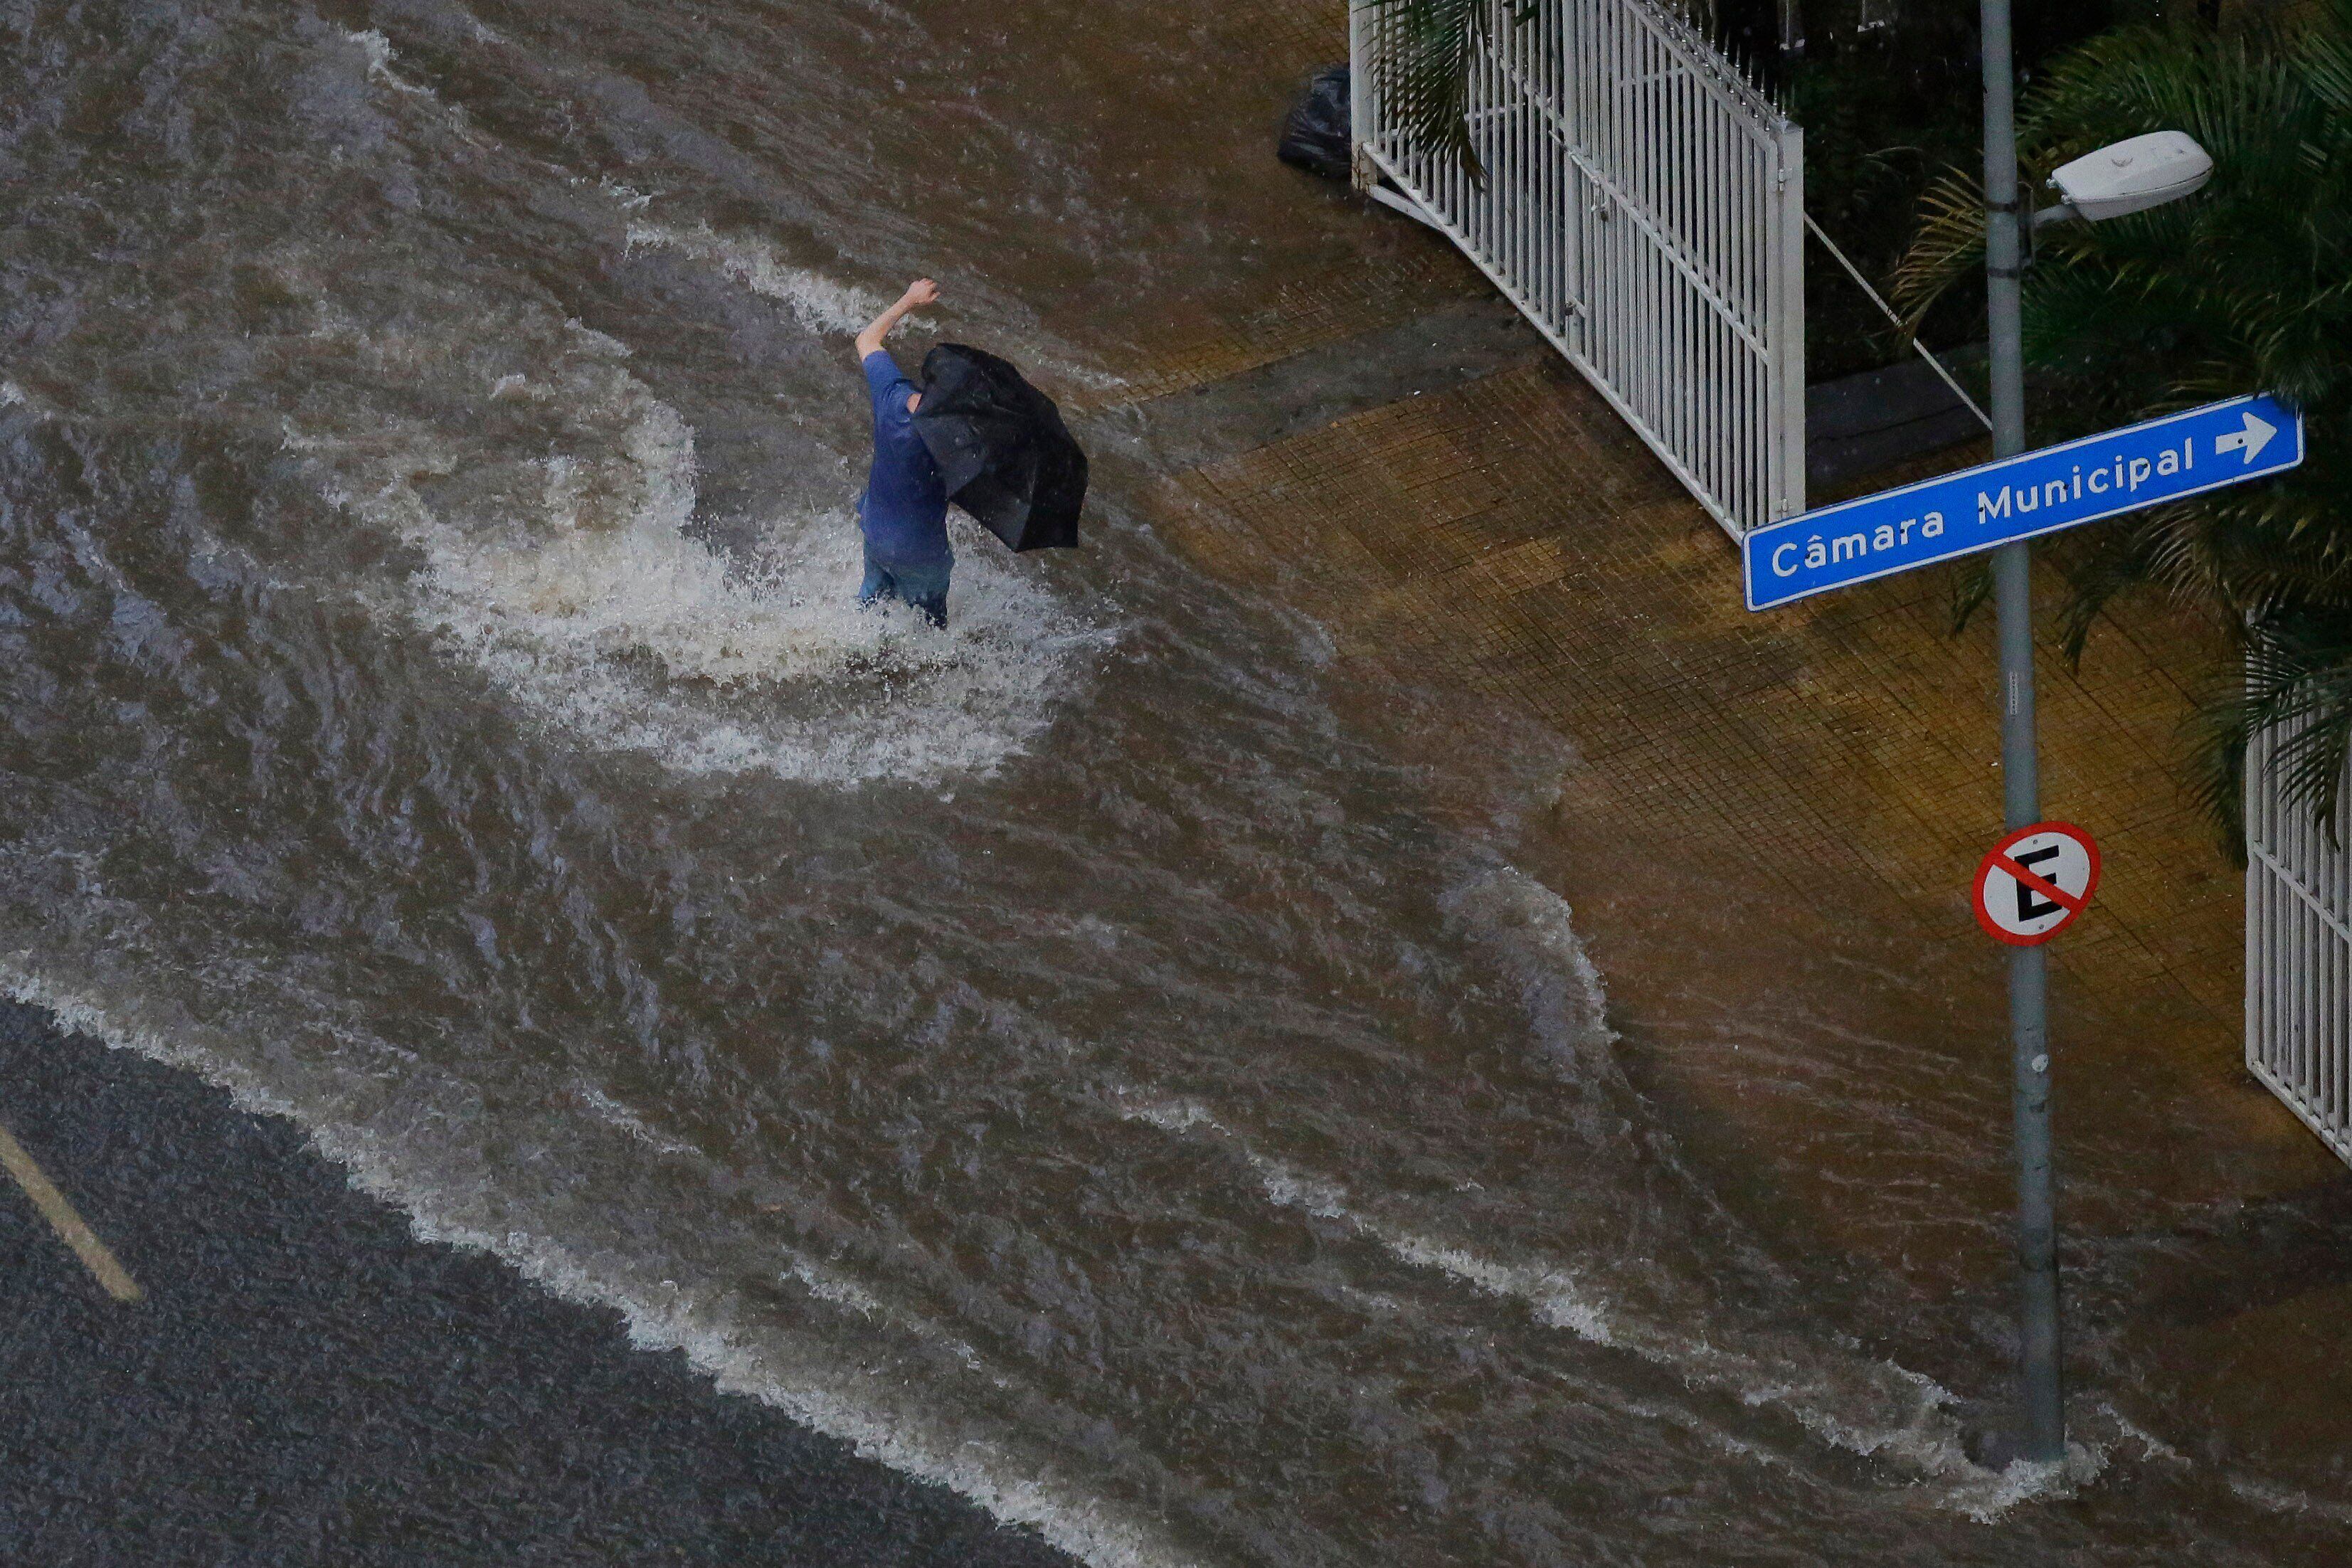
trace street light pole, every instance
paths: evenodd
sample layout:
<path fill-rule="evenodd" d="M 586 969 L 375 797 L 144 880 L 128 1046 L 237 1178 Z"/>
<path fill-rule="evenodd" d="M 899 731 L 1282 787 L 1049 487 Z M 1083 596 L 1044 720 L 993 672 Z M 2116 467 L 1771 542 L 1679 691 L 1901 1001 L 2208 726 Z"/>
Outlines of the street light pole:
<path fill-rule="evenodd" d="M 2021 1362 L 2027 1417 L 2023 1457 L 2053 1464 L 2064 1458 L 2064 1430 L 2053 1173 L 2044 948 L 2037 945 L 2011 949 L 2009 982 L 2013 1060 L 2012 1095 L 2019 1185 L 2018 1246 L 2022 1279 Z M 1995 458 L 2010 457 L 2025 449 L 2021 304 L 2025 223 L 2017 174 L 2011 0 L 1981 0 L 1990 414 Z M 2040 821 L 2029 546 L 2021 542 L 1999 548 L 1992 559 L 2002 683 L 2002 773 L 2006 826 L 2012 831 Z"/>

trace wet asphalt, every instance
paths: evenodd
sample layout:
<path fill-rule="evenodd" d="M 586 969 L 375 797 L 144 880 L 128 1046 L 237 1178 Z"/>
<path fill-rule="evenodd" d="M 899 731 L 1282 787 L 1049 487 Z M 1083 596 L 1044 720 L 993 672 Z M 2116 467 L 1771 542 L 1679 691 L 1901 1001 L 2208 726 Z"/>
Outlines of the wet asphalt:
<path fill-rule="evenodd" d="M 238 1111 L 224 1092 L 178 1071 L 60 1030 L 47 1012 L 0 1002 L 0 1124 L 10 1130 L 144 1291 L 128 1305 L 110 1297 L 13 1181 L 0 1175 L 0 1565 L 336 1564 L 1056 1564 L 1071 1561 L 949 1493 L 871 1463 L 748 1398 L 721 1394 L 676 1353 L 632 1350 L 616 1312 L 562 1301 L 490 1258 L 416 1240 L 399 1214 L 355 1190 L 287 1123 Z"/>

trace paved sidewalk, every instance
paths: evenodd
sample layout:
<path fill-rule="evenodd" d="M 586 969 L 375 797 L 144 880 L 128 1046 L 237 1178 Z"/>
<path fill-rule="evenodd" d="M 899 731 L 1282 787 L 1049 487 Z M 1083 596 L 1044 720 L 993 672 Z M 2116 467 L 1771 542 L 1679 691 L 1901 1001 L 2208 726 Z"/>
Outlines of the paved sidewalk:
<path fill-rule="evenodd" d="M 1527 332 L 1526 352 L 1453 353 L 1460 321 L 1493 291 L 1444 241 L 1396 215 L 1364 207 L 1361 258 L 1300 258 L 1276 297 L 1171 315 L 1090 423 L 1159 432 L 1159 523 L 1196 562 L 1230 583 L 1261 587 L 1323 626 L 1363 689 L 1475 698 L 1508 725 L 1533 722 L 1576 751 L 1554 817 L 1590 841 L 1639 842 L 1649 860 L 1712 898 L 1801 906 L 1822 942 L 1885 943 L 1882 964 L 1942 988 L 1937 1071 L 1999 1044 L 2000 965 L 1968 908 L 1973 867 L 2000 830 L 1992 617 L 1948 636 L 1942 573 L 1900 576 L 1760 616 L 1744 609 L 1734 546 L 1583 380 Z M 2107 869 L 2094 910 L 2051 951 L 2074 1132 L 2105 1137 L 2122 1172 L 2133 1145 L 2182 1142 L 2187 1157 L 2150 1163 L 2144 1186 L 2192 1205 L 2271 1198 L 2342 1179 L 2343 1170 L 2243 1072 L 2241 1058 L 2242 881 L 2181 782 L 2193 686 L 2216 668 L 2210 634 L 2163 606 L 2139 603 L 2103 620 L 2077 672 L 2044 643 L 2040 685 L 2044 813 L 2081 822 L 2100 838 Z M 1752 1140 L 1759 1159 L 1863 1250 L 1911 1252 L 1916 1239 L 1895 1220 L 1878 1233 L 1843 1215 L 1815 1171 L 1807 1108 L 1729 1061 L 1697 1064 L 1659 1047 L 1657 1069 Z M 1612 993 L 1634 1006 L 1648 990 L 1655 1035 L 1688 1034 L 1639 944 L 1580 918 L 1597 952 L 1618 950 Z M 1853 494 L 1977 459 L 1965 448 L 1849 485 Z M 2006 1082 L 1984 1073 L 1986 1127 L 2006 1124 Z M 2130 1225 L 2129 1199 L 2116 1194 L 2103 1223 Z M 1899 1028 L 1905 1005 L 1889 1002 L 1872 1022 Z M 1266 387 L 1288 399 L 1269 417 Z M 1695 962 L 1725 963 L 1722 942 Z"/>
<path fill-rule="evenodd" d="M 1278 572 L 1291 602 L 1333 628 L 1343 652 L 1416 680 L 1433 671 L 1549 724 L 1578 747 L 1587 764 L 1566 783 L 1580 810 L 1637 817 L 1660 847 L 1817 889 L 1826 868 L 1869 879 L 1927 932 L 1973 932 L 1966 893 L 1976 861 L 2000 833 L 1995 665 L 1989 613 L 1958 639 L 1946 635 L 1944 577 L 1935 571 L 1885 580 L 1760 616 L 1744 610 L 1733 546 L 1600 399 L 1563 364 L 1537 362 L 1448 392 L 1394 403 L 1184 475 L 1173 487 L 1172 525 L 1188 548 L 1226 574 Z M 2084 823 L 2099 837 L 2110 869 L 2092 912 L 2053 950 L 2056 966 L 2082 992 L 2132 1006 L 2199 1051 L 2234 1051 L 2241 1002 L 2242 883 L 2179 781 L 2191 683 L 2215 651 L 2183 618 L 2137 609 L 2103 623 L 2078 673 L 2044 646 L 2040 686 L 2045 811 Z"/>
<path fill-rule="evenodd" d="M 2011 1289 L 2008 1073 L 2000 958 L 1968 907 L 1973 868 L 2000 831 L 1993 618 L 1948 636 L 1941 573 L 1896 577 L 1760 616 L 1744 609 L 1734 546 L 1574 370 L 1544 351 L 1453 357 L 1440 331 L 1485 284 L 1432 237 L 1411 290 L 1431 330 L 1341 290 L 1280 342 L 1289 355 L 1241 363 L 1225 329 L 1185 364 L 1233 363 L 1099 416 L 1177 434 L 1160 455 L 1188 454 L 1191 431 L 1216 430 L 1223 448 L 1161 466 L 1157 523 L 1210 573 L 1313 616 L 1376 724 L 1429 726 L 1428 757 L 1533 725 L 1574 753 L 1549 818 L 1529 825 L 1515 855 L 1567 897 L 1607 984 L 1629 1068 L 1720 1193 L 1798 1256 L 1911 1299 L 1958 1296 L 2005 1323 Z M 2079 1358 L 2131 1363 L 2227 1451 L 2292 1468 L 2340 1439 L 2352 1373 L 2300 1350 L 2352 1326 L 2352 1282 L 2329 1263 L 2352 1221 L 2352 1178 L 2242 1067 L 2242 880 L 2182 785 L 2183 723 L 2220 648 L 2191 619 L 2141 603 L 2103 619 L 2077 672 L 2045 642 L 2039 668 L 2044 810 L 2096 834 L 2106 870 L 2094 910 L 2053 948 L 2063 1202 Z M 1260 383 L 1307 386 L 1318 363 L 1349 365 L 1348 392 L 1318 424 L 1294 406 L 1252 446 L 1234 443 Z M 1852 494 L 1979 460 L 1966 448 L 1855 483 Z M 1361 362 L 1380 357 L 1395 378 L 1386 401 L 1369 401 Z M 1892 1347 L 1937 1365 L 1937 1345 Z"/>

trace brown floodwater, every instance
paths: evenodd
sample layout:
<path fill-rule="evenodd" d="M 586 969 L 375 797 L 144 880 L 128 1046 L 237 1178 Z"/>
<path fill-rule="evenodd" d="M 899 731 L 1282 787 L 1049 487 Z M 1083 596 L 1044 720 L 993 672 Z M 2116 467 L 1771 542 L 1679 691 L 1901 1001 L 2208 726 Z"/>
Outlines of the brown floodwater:
<path fill-rule="evenodd" d="M 0 984 L 288 1114 L 429 1234 L 488 1247 L 563 1291 L 623 1306 L 641 1336 L 898 1467 L 943 1480 L 1096 1563 L 2261 1563 L 2317 1561 L 2346 1531 L 2340 1453 L 2214 1450 L 2146 1405 L 2128 1350 L 2092 1343 L 2114 1391 L 2084 1397 L 2071 1477 L 1973 1464 L 1965 1430 L 2002 1397 L 2003 1298 L 1825 1259 L 1800 1205 L 1777 1207 L 1654 1068 L 1678 1044 L 1650 1012 L 1805 1063 L 1862 1047 L 1912 1053 L 1917 986 L 1883 973 L 1851 1008 L 1706 965 L 1741 896 L 1695 884 L 1622 916 L 1627 1015 L 1554 887 L 1575 879 L 1571 840 L 1521 849 L 1571 748 L 1469 713 L 1478 742 L 1433 757 L 1400 742 L 1317 633 L 1264 591 L 1211 581 L 1151 533 L 1136 477 L 1106 466 L 1084 552 L 1015 561 L 964 532 L 950 630 L 851 608 L 864 412 L 847 336 L 911 275 L 938 276 L 949 298 L 905 347 L 941 331 L 1000 350 L 1078 401 L 1112 402 L 1197 321 L 1232 319 L 1302 273 L 1390 268 L 1422 240 L 1270 162 L 1267 132 L 1320 35 L 1266 0 L 639 4 L 22 2 L 2 5 L 0 353 Z M 1820 1078 L 1858 1153 L 1916 1146 L 1982 1185 L 1984 1103 Z M 1934 1250 L 1996 1245 L 1925 1193 L 1893 1209 Z"/>

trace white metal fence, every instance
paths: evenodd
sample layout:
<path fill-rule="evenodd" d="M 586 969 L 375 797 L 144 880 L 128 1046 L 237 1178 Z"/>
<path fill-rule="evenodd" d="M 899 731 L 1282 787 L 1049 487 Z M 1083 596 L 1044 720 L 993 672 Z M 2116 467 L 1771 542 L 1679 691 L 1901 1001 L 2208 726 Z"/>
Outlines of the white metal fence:
<path fill-rule="evenodd" d="M 2274 731 L 2260 737 L 2249 750 L 2246 789 L 2248 847 L 2245 1049 L 2248 1068 L 2339 1155 L 2352 1163 L 2352 855 L 2330 843 L 2325 828 L 2308 808 L 2286 799 L 2274 761 L 2283 736 Z"/>
<path fill-rule="evenodd" d="M 1492 0 L 1486 45 L 1474 53 L 1468 104 L 1472 141 L 1487 176 L 1482 187 L 1448 155 L 1415 142 L 1395 121 L 1388 61 L 1398 22 L 1386 6 L 1358 0 L 1351 7 L 1353 130 L 1360 184 L 1445 232 L 1615 406 L 1733 537 L 1804 508 L 1803 133 L 1690 26 L 1653 0 Z"/>

